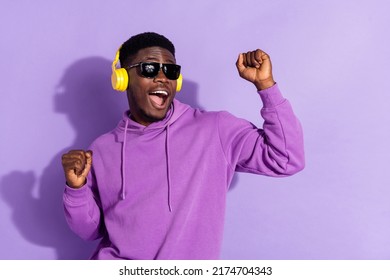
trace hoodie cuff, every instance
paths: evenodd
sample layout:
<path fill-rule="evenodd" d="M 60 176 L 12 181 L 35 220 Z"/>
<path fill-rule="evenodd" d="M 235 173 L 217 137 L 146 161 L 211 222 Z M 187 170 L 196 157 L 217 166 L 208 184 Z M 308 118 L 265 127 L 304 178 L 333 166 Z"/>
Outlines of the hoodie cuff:
<path fill-rule="evenodd" d="M 66 197 L 66 200 L 73 203 L 81 201 L 84 202 L 86 201 L 86 197 L 88 196 L 88 187 L 86 186 L 85 185 L 77 189 L 69 187 L 68 185 L 65 185 L 64 196 L 65 199 Z"/>
<path fill-rule="evenodd" d="M 258 93 L 260 96 L 263 103 L 263 107 L 266 108 L 270 108 L 275 107 L 280 104 L 283 103 L 285 99 L 282 95 L 280 91 L 277 83 L 276 82 L 273 86 L 264 90 L 258 91 Z"/>

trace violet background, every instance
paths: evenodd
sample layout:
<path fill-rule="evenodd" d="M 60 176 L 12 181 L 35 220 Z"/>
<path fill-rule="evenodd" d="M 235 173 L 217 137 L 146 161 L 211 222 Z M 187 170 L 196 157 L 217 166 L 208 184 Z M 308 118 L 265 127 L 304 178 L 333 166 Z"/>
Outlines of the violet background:
<path fill-rule="evenodd" d="M 181 100 L 208 110 L 225 110 L 260 125 L 259 111 L 261 103 L 253 85 L 239 78 L 234 66 L 238 53 L 261 48 L 270 54 L 274 69 L 274 75 L 285 97 L 289 99 L 304 128 L 307 161 L 305 170 L 293 177 L 278 179 L 239 173 L 228 195 L 225 232 L 221 259 L 390 259 L 390 246 L 389 105 L 390 19 L 388 15 L 390 4 L 387 0 L 349 0 L 309 1 L 305 0 L 175 1 L 93 1 L 89 0 L 45 1 L 2 0 L 0 4 L 0 99 L 0 259 L 86 259 L 91 253 L 96 243 L 82 241 L 69 230 L 64 220 L 61 199 L 64 181 L 60 161 L 62 152 L 75 148 L 86 148 L 93 139 L 114 126 L 127 105 L 126 96 L 115 93 L 110 87 L 110 66 L 118 46 L 129 37 L 140 32 L 151 31 L 162 33 L 173 41 L 177 49 L 177 61 L 182 65 L 184 80 L 183 91 L 177 96 Z"/>

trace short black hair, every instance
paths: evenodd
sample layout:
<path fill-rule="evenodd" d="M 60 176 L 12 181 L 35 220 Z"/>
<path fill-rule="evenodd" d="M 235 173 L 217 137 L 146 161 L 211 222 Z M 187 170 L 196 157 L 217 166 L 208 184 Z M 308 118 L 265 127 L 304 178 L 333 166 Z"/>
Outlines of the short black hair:
<path fill-rule="evenodd" d="M 122 67 L 128 66 L 129 60 L 135 55 L 136 55 L 139 50 L 150 47 L 160 47 L 165 49 L 172 53 L 175 58 L 175 48 L 172 42 L 168 39 L 162 35 L 152 32 L 146 32 L 135 35 L 130 38 L 121 46 L 119 58 L 121 66 Z"/>

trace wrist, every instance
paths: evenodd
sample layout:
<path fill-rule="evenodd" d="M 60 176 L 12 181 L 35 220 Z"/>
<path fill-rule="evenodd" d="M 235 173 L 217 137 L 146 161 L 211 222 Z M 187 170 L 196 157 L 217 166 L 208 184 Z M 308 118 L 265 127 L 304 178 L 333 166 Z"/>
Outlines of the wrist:
<path fill-rule="evenodd" d="M 269 88 L 275 85 L 276 82 L 274 81 L 273 77 L 271 77 L 265 80 L 253 82 L 256 87 L 258 91 L 264 90 Z"/>
<path fill-rule="evenodd" d="M 83 187 L 87 182 L 87 179 L 85 178 L 84 182 L 80 184 L 71 184 L 67 181 L 66 180 L 66 185 L 71 188 L 74 189 L 79 189 Z"/>

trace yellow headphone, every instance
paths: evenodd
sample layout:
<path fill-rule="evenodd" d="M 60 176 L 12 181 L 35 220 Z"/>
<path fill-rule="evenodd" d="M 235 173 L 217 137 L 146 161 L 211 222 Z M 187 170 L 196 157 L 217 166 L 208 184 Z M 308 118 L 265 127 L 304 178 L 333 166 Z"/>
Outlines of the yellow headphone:
<path fill-rule="evenodd" d="M 118 64 L 120 52 L 120 47 L 117 52 L 114 60 L 112 64 L 112 68 L 111 83 L 114 90 L 121 91 L 126 91 L 127 88 L 129 84 L 129 77 L 126 69 L 124 68 L 116 68 L 117 64 Z M 180 74 L 179 78 L 177 79 L 177 83 L 176 92 L 178 92 L 181 90 L 183 79 L 182 75 Z"/>

